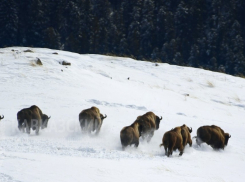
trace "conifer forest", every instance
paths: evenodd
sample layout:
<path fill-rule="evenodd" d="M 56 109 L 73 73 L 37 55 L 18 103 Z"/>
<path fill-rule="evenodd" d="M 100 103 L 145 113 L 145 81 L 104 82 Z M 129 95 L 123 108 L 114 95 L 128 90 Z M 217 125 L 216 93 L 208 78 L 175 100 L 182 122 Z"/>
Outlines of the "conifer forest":
<path fill-rule="evenodd" d="M 183 66 L 202 68 L 238 76 L 245 76 L 245 50 L 244 46 L 245 36 L 245 0 L 0 0 L 0 47 L 20 46 L 31 47 L 39 47 L 63 50 L 84 54 L 99 54 L 120 56 L 133 58 L 137 60 L 143 60 L 166 63 Z"/>

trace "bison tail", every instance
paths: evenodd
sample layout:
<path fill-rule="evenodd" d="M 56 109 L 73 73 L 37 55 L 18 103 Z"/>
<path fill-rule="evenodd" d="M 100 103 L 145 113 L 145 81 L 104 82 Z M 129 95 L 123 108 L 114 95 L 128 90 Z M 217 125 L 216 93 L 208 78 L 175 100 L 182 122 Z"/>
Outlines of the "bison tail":
<path fill-rule="evenodd" d="M 197 138 L 197 136 L 193 136 L 195 137 L 192 137 L 192 139 L 195 138 Z"/>
<path fill-rule="evenodd" d="M 161 147 L 165 145 L 161 144 L 158 146 Z"/>

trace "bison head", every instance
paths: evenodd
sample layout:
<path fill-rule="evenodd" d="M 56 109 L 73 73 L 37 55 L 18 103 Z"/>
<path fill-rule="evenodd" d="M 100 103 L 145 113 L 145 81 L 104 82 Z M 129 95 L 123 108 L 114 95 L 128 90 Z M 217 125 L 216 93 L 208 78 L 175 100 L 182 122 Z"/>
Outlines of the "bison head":
<path fill-rule="evenodd" d="M 162 116 L 160 119 L 157 115 L 156 118 L 156 130 L 160 129 L 159 128 L 160 122 L 162 120 Z"/>
<path fill-rule="evenodd" d="M 192 132 L 192 128 L 187 126 L 184 124 L 180 127 L 183 128 L 187 128 L 190 134 Z"/>
<path fill-rule="evenodd" d="M 0 115 L 0 120 L 4 118 L 4 114 L 2 117 Z"/>
<path fill-rule="evenodd" d="M 225 146 L 227 146 L 229 138 L 232 136 L 228 134 L 230 133 L 226 133 L 224 134 L 225 136 Z"/>
<path fill-rule="evenodd" d="M 52 116 L 49 117 L 45 114 L 43 114 L 42 117 L 42 123 L 41 127 L 42 129 L 47 128 L 48 122 L 51 117 Z"/>
<path fill-rule="evenodd" d="M 101 113 L 100 115 L 101 121 L 102 121 L 107 117 L 106 113 L 104 117 Z"/>

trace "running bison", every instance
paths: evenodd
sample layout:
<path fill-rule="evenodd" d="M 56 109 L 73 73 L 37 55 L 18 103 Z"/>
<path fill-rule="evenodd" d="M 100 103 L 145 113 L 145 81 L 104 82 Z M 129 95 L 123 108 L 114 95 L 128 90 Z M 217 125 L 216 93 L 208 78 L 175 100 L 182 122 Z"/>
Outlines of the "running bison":
<path fill-rule="evenodd" d="M 139 143 L 139 139 L 141 131 L 141 126 L 137 121 L 135 122 L 129 126 L 124 127 L 121 131 L 120 134 L 121 143 L 123 151 L 128 145 L 130 146 L 134 144 L 136 148 L 137 146 L 138 148 Z"/>
<path fill-rule="evenodd" d="M 181 133 L 183 141 L 183 145 L 186 146 L 188 143 L 191 148 L 192 144 L 192 141 L 190 133 L 192 132 L 192 128 L 190 128 L 184 124 L 184 125 L 181 126 Z"/>
<path fill-rule="evenodd" d="M 202 126 L 198 128 L 197 132 L 196 141 L 199 146 L 202 144 L 200 143 L 204 143 L 204 142 L 211 146 L 214 149 L 223 149 L 224 151 L 224 147 L 227 146 L 228 142 L 228 141 L 231 136 L 229 133 L 225 133 L 220 127 L 213 125 L 209 126 Z"/>
<path fill-rule="evenodd" d="M 0 120 L 4 118 L 4 115 L 2 115 L 2 118 L 0 115 Z"/>
<path fill-rule="evenodd" d="M 162 144 L 160 144 L 160 148 L 162 146 L 164 146 L 165 151 L 165 155 L 169 156 L 173 154 L 172 153 L 173 151 L 178 149 L 180 151 L 179 155 L 181 156 L 183 154 L 185 146 L 187 145 L 187 142 L 191 147 L 192 143 L 192 142 L 190 134 L 192 131 L 192 129 L 188 127 L 185 124 L 179 127 L 176 127 L 173 129 L 169 131 L 165 132 L 165 133 L 162 140 Z"/>
<path fill-rule="evenodd" d="M 43 114 L 39 107 L 35 105 L 34 105 L 29 108 L 25 108 L 21 110 L 17 113 L 18 126 L 19 130 L 25 131 L 23 130 L 26 129 L 26 131 L 29 135 L 30 133 L 30 129 L 35 130 L 36 134 L 40 133 L 39 132 L 40 126 L 42 130 L 43 129 L 47 127 L 48 121 L 51 118 L 44 114 Z"/>
<path fill-rule="evenodd" d="M 160 122 L 162 119 L 162 117 L 160 118 L 157 116 L 152 112 L 147 112 L 147 113 L 141 116 L 138 116 L 136 121 L 140 124 L 142 129 L 141 132 L 142 138 L 147 140 L 147 142 L 151 142 L 150 141 L 154 134 L 154 131 L 159 129 Z"/>
<path fill-rule="evenodd" d="M 96 107 L 93 106 L 93 107 L 84 110 L 80 112 L 79 116 L 79 120 L 81 128 L 81 129 L 90 133 L 96 131 L 96 133 L 97 135 L 100 131 L 101 127 L 103 123 L 103 121 L 107 116 L 105 115 L 104 117 L 100 112 L 100 110 Z"/>

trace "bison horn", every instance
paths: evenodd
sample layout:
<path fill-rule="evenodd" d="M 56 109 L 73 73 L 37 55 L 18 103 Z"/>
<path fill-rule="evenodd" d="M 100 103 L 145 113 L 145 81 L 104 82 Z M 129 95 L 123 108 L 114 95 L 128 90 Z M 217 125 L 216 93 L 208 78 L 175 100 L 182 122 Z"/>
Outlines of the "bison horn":
<path fill-rule="evenodd" d="M 160 119 L 161 121 L 162 119 L 162 115 Z"/>
<path fill-rule="evenodd" d="M 108 116 L 105 114 L 104 118 L 106 118 Z"/>
<path fill-rule="evenodd" d="M 52 118 L 50 117 L 52 116 L 48 117 L 48 119 Z"/>
<path fill-rule="evenodd" d="M 2 118 L 0 115 L 0 119 L 3 119 L 4 117 L 4 115 L 2 115 Z"/>
<path fill-rule="evenodd" d="M 229 138 L 231 138 L 231 135 L 229 135 Z"/>
<path fill-rule="evenodd" d="M 189 130 L 190 134 L 192 132 L 192 128 L 190 126 Z"/>

